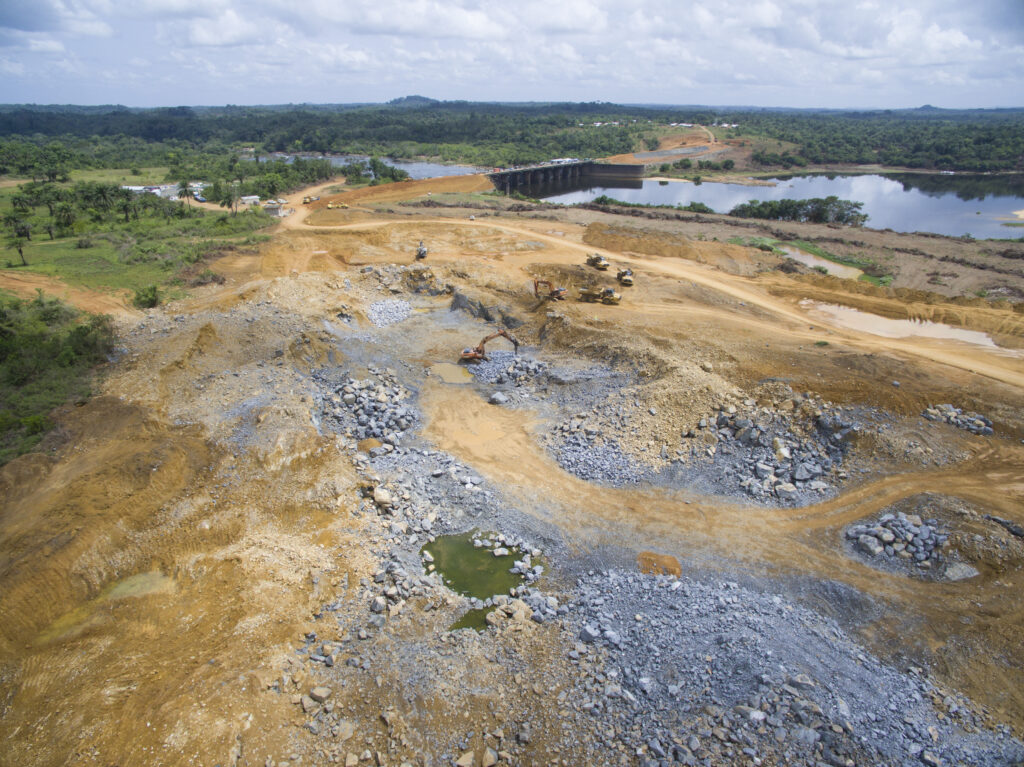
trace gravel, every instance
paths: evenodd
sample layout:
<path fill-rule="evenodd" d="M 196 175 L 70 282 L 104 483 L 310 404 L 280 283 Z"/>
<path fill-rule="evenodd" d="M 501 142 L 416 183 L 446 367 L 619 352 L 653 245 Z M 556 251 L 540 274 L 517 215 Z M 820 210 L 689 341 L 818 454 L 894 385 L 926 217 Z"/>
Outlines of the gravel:
<path fill-rule="evenodd" d="M 389 299 L 372 303 L 367 310 L 367 315 L 373 324 L 378 327 L 382 327 L 403 321 L 409 317 L 412 309 L 409 302 L 401 299 Z"/>
<path fill-rule="evenodd" d="M 941 694 L 918 668 L 902 673 L 864 652 L 834 621 L 770 592 L 755 591 L 727 581 L 644 575 L 614 571 L 589 573 L 578 580 L 567 619 L 579 641 L 567 657 L 581 668 L 575 695 L 581 709 L 605 721 L 632 751 L 660 761 L 663 752 L 682 764 L 719 763 L 742 755 L 769 763 L 826 764 L 919 764 L 930 756 L 951 764 L 1007 765 L 1024 758 L 1024 746 L 1004 732 L 974 731 L 980 726 L 969 708 L 952 696 Z M 940 719 L 932 700 L 937 696 L 946 712 Z M 589 660 L 600 652 L 601 662 Z"/>

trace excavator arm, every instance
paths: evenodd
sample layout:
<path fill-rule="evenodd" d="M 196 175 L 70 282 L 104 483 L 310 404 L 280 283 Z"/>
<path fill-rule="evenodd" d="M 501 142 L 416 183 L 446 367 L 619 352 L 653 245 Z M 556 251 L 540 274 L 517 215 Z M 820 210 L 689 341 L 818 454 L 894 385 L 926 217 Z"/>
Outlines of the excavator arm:
<path fill-rule="evenodd" d="M 461 355 L 461 359 L 466 360 L 477 360 L 486 359 L 485 347 L 488 342 L 500 336 L 505 338 L 513 344 L 515 353 L 518 353 L 519 341 L 512 335 L 504 330 L 500 330 L 484 337 L 476 347 L 463 349 Z"/>
<path fill-rule="evenodd" d="M 544 280 L 533 279 L 535 297 L 540 298 L 550 298 L 554 300 L 564 300 L 567 289 L 560 287 L 555 287 L 551 281 Z M 540 286 L 546 286 L 549 292 L 541 296 L 540 290 Z"/>

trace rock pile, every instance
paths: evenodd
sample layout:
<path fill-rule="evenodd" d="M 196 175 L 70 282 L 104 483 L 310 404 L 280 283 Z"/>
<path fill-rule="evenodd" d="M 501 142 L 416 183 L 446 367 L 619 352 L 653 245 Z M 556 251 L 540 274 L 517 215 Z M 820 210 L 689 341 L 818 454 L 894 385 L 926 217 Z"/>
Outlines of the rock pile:
<path fill-rule="evenodd" d="M 547 363 L 529 357 L 525 355 L 517 355 L 513 352 L 502 350 L 488 351 L 488 359 L 470 365 L 469 369 L 478 380 L 486 383 L 502 385 L 507 384 L 518 387 L 526 385 L 543 376 L 547 369 Z"/>
<path fill-rule="evenodd" d="M 925 419 L 938 422 L 944 422 L 982 436 L 990 436 L 994 433 L 991 420 L 980 414 L 972 412 L 966 412 L 947 403 L 928 407 L 922 414 Z"/>
<path fill-rule="evenodd" d="M 408 318 L 411 312 L 411 306 L 408 301 L 397 299 L 389 299 L 372 303 L 367 309 L 367 316 L 376 327 L 382 327 L 400 322 Z"/>
<path fill-rule="evenodd" d="M 860 428 L 848 414 L 815 402 L 813 408 L 784 411 L 753 407 L 742 413 L 733 405 L 723 407 L 714 418 L 701 419 L 697 430 L 685 435 L 691 438 L 703 433 L 713 444 L 708 448 L 693 447 L 690 454 L 700 462 L 710 462 L 722 475 L 738 477 L 737 483 L 749 496 L 786 503 L 798 502 L 806 491 L 817 493 L 829 490 L 832 482 L 845 477 L 839 468 L 850 445 L 850 436 Z M 809 418 L 801 421 L 801 416 L 809 410 Z"/>
<path fill-rule="evenodd" d="M 857 550 L 873 558 L 883 555 L 889 558 L 898 558 L 923 569 L 929 569 L 941 562 L 943 549 L 949 537 L 948 531 L 940 526 L 937 519 L 923 520 L 918 514 L 884 513 L 875 524 L 858 524 L 850 526 L 846 532 L 847 539 L 853 542 Z"/>
<path fill-rule="evenodd" d="M 346 373 L 342 375 L 340 382 L 328 382 L 330 393 L 325 403 L 325 415 L 332 417 L 358 439 L 376 438 L 393 448 L 400 444 L 403 433 L 418 422 L 418 412 L 408 401 L 411 393 L 400 384 L 390 371 L 370 368 L 371 378 L 359 380 Z M 327 382 L 327 372 L 313 374 L 323 383 Z"/>
<path fill-rule="evenodd" d="M 554 445 L 554 455 L 560 466 L 581 479 L 616 487 L 639 482 L 648 477 L 651 473 L 624 453 L 616 439 L 605 437 L 600 429 L 593 427 L 574 429 L 563 424 Z"/>
<path fill-rule="evenodd" d="M 625 746 L 640 765 L 683 764 L 799 764 L 803 765 L 1007 763 L 1024 756 L 1021 743 L 980 730 L 970 710 L 957 711 L 958 722 L 936 713 L 933 701 L 944 699 L 924 677 L 890 668 L 863 651 L 834 622 L 781 597 L 744 588 L 738 584 L 609 571 L 580 577 L 568 620 L 574 624 L 578 640 L 567 656 L 578 669 L 576 689 L 566 699 L 600 722 L 598 746 L 612 750 Z M 948 696 L 950 713 L 958 708 Z"/>

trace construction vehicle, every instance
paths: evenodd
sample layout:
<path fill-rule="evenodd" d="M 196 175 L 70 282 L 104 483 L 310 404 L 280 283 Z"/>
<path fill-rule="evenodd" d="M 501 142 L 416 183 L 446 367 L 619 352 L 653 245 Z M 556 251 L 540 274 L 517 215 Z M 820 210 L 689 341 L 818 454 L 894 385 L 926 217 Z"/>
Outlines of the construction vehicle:
<path fill-rule="evenodd" d="M 506 330 L 500 330 L 484 337 L 476 347 L 472 348 L 466 348 L 462 350 L 460 360 L 463 361 L 470 361 L 487 360 L 485 352 L 485 347 L 488 342 L 500 336 L 505 338 L 513 344 L 515 353 L 518 354 L 519 341 Z"/>
<path fill-rule="evenodd" d="M 338 202 L 329 202 L 326 207 L 329 209 L 346 209 L 349 207 L 346 203 Z"/>
<path fill-rule="evenodd" d="M 415 257 L 418 260 L 422 260 L 427 257 L 428 251 L 421 240 L 418 245 Z"/>
<path fill-rule="evenodd" d="M 592 266 L 598 270 L 605 271 L 609 269 L 609 263 L 603 256 L 598 253 L 594 253 L 587 256 L 586 263 L 587 265 Z"/>
<path fill-rule="evenodd" d="M 633 273 L 630 268 L 618 269 L 617 278 L 618 282 L 624 286 L 632 286 L 634 283 Z"/>
<path fill-rule="evenodd" d="M 318 196 L 305 196 L 302 200 L 302 204 L 309 204 L 313 202 L 317 201 L 321 198 Z"/>
<path fill-rule="evenodd" d="M 561 287 L 555 287 L 551 281 L 534 279 L 533 281 L 535 298 L 548 298 L 554 300 L 564 300 L 568 289 Z M 540 290 L 540 286 L 546 286 L 549 292 L 545 294 L 541 294 Z"/>
<path fill-rule="evenodd" d="M 609 286 L 605 288 L 579 288 L 580 293 L 579 300 L 587 302 L 600 302 L 604 304 L 612 305 L 619 304 L 622 296 Z"/>

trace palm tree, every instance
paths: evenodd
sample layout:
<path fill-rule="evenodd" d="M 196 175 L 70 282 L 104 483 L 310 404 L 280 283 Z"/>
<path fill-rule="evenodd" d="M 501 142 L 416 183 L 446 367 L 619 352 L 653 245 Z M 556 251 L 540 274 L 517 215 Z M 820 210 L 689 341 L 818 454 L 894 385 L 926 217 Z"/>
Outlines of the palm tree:
<path fill-rule="evenodd" d="M 76 218 L 76 213 L 74 208 L 69 202 L 62 202 L 56 206 L 54 213 L 54 217 L 57 224 L 62 228 L 68 229 L 72 227 Z"/>
<path fill-rule="evenodd" d="M 193 197 L 187 180 L 182 180 L 177 187 L 177 196 L 179 200 L 185 198 L 189 209 L 191 206 L 190 200 Z"/>
<path fill-rule="evenodd" d="M 237 183 L 233 183 L 227 186 L 219 203 L 220 207 L 226 207 L 232 210 L 233 214 L 237 213 L 237 206 L 239 199 L 239 188 Z"/>

